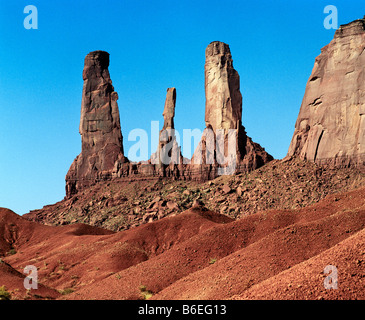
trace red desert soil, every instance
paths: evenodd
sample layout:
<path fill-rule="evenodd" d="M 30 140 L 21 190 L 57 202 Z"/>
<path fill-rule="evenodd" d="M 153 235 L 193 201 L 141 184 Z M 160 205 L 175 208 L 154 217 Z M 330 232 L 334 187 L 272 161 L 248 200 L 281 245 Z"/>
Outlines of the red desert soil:
<path fill-rule="evenodd" d="M 8 209 L 0 208 L 0 229 L 2 236 L 0 240 L 0 256 L 5 255 L 2 260 L 21 272 L 26 265 L 33 265 L 38 268 L 39 282 L 64 292 L 69 292 L 90 283 L 94 283 L 108 276 L 161 253 L 175 245 L 218 224 L 232 222 L 231 218 L 205 210 L 191 209 L 182 214 L 122 232 L 114 232 L 81 224 L 62 226 L 47 226 L 26 220 Z M 0 277 L 0 286 L 5 285 L 9 292 L 23 288 L 23 284 L 7 282 Z"/>
<path fill-rule="evenodd" d="M 272 297 L 280 297 L 280 299 L 304 299 L 308 298 L 321 300 L 324 299 L 346 299 L 351 298 L 365 300 L 365 229 L 361 231 L 343 241 L 331 248 L 314 257 L 278 274 L 278 275 L 261 282 L 239 295 L 232 297 L 234 299 L 272 299 Z M 323 284 L 328 273 L 324 274 L 324 266 L 331 265 L 336 267 L 338 271 L 338 289 L 326 290 Z"/>
<path fill-rule="evenodd" d="M 0 286 L 5 285 L 14 296 L 22 286 L 22 270 L 27 265 L 35 265 L 39 271 L 39 280 L 41 284 L 63 294 L 57 298 L 64 299 L 141 299 L 146 292 L 154 294 L 151 299 L 364 299 L 364 287 L 365 265 L 364 261 L 365 187 L 348 193 L 332 195 L 312 206 L 296 210 L 280 210 L 262 211 L 235 221 L 225 216 L 211 212 L 201 207 L 195 207 L 175 216 L 171 216 L 124 231 L 115 232 L 80 224 L 61 226 L 45 226 L 25 219 L 6 209 L 0 209 L 0 231 L 2 236 L 0 240 L 0 255 L 5 255 L 1 268 Z M 322 272 L 326 265 L 335 265 L 338 269 L 338 290 L 324 289 L 323 282 L 326 275 Z M 37 298 L 54 297 L 50 294 L 39 294 Z"/>

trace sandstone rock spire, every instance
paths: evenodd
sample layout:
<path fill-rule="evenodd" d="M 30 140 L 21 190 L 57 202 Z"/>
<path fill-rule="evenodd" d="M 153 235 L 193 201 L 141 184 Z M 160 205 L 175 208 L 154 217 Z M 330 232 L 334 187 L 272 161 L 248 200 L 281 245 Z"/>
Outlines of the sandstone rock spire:
<path fill-rule="evenodd" d="M 194 171 L 197 171 L 204 175 L 204 172 L 208 172 L 205 179 L 214 178 L 217 174 L 217 168 L 222 162 L 218 158 L 227 158 L 231 156 L 235 159 L 231 159 L 236 165 L 235 171 L 249 171 L 257 168 L 269 161 L 273 159 L 262 147 L 252 141 L 246 134 L 245 129 L 242 124 L 242 96 L 240 90 L 240 78 L 238 73 L 234 68 L 230 49 L 228 45 L 222 42 L 214 41 L 207 46 L 205 54 L 206 59 L 205 66 L 205 93 L 206 97 L 205 116 L 206 128 L 200 143 L 192 158 L 192 162 L 195 166 Z M 235 146 L 234 151 L 229 152 L 229 140 L 234 134 Z M 222 137 L 224 141 L 223 146 L 219 148 L 217 143 L 217 137 Z M 202 162 L 202 166 L 199 169 L 196 165 Z"/>
<path fill-rule="evenodd" d="M 68 197 L 82 189 L 96 182 L 96 181 L 110 178 L 115 163 L 118 158 L 123 162 L 129 161 L 123 156 L 123 139 L 122 135 L 117 101 L 119 96 L 114 90 L 108 69 L 109 63 L 109 54 L 104 51 L 95 51 L 90 53 L 86 56 L 84 64 L 83 77 L 84 82 L 82 95 L 81 112 L 79 131 L 82 141 L 82 150 L 80 154 L 73 162 L 66 176 L 66 196 Z"/>
<path fill-rule="evenodd" d="M 176 88 L 168 88 L 165 102 L 163 114 L 164 120 L 164 124 L 163 129 L 174 129 L 174 118 L 175 114 L 176 98 Z"/>
<path fill-rule="evenodd" d="M 229 46 L 222 42 L 216 41 L 209 44 L 206 50 L 205 73 L 205 88 L 206 100 L 205 117 L 206 127 L 211 126 L 214 132 L 218 129 L 237 129 L 240 127 L 242 118 L 242 96 L 240 90 L 240 78 L 238 73 L 233 67 L 233 62 Z"/>
<path fill-rule="evenodd" d="M 316 163 L 341 167 L 350 165 L 361 166 L 365 164 L 365 19 L 360 19 L 341 26 L 336 31 L 333 40 L 321 50 L 321 54 L 315 59 L 314 67 L 307 83 L 305 93 L 295 127 L 293 137 L 288 152 L 288 156 L 296 156 Z"/>
<path fill-rule="evenodd" d="M 182 160 L 181 149 L 176 140 L 174 122 L 175 111 L 176 101 L 176 88 L 168 88 L 167 91 L 163 114 L 164 120 L 164 124 L 162 129 L 159 134 L 158 149 L 156 153 L 152 154 L 151 159 L 152 164 L 156 164 L 158 175 L 163 176 L 172 176 L 176 177 L 179 176 L 178 167 L 179 164 L 182 164 L 183 158 Z"/>

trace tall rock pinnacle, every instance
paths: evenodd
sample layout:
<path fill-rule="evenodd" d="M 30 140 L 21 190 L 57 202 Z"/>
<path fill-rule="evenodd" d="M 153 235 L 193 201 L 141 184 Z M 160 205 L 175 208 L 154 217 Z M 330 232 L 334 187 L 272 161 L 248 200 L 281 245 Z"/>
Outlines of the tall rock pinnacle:
<path fill-rule="evenodd" d="M 206 97 L 205 116 L 206 130 L 204 131 L 202 139 L 192 158 L 192 163 L 195 165 L 202 163 L 203 167 L 196 167 L 194 171 L 208 172 L 208 176 L 203 178 L 213 178 L 216 173 L 214 167 L 223 162 L 218 159 L 232 157 L 236 167 L 235 171 L 249 171 L 257 168 L 269 161 L 273 159 L 262 147 L 252 141 L 246 134 L 245 129 L 242 124 L 242 96 L 240 90 L 240 78 L 238 73 L 233 66 L 233 62 L 229 46 L 222 42 L 216 41 L 209 44 L 205 53 L 206 60 L 205 65 L 205 93 Z M 232 137 L 235 141 L 235 146 L 234 150 L 229 150 L 229 142 Z M 223 138 L 224 142 L 222 146 L 218 147 L 218 137 Z M 212 168 L 204 167 L 208 163 Z"/>
<path fill-rule="evenodd" d="M 240 78 L 238 73 L 233 67 L 233 63 L 229 46 L 221 42 L 215 41 L 208 45 L 206 51 L 205 74 L 205 86 L 206 100 L 205 117 L 206 127 L 211 126 L 214 132 L 218 129 L 237 129 L 241 126 L 242 112 L 242 96 L 240 90 Z"/>
<path fill-rule="evenodd" d="M 164 120 L 164 124 L 163 129 L 174 129 L 174 118 L 175 114 L 176 96 L 176 89 L 174 88 L 168 88 L 167 91 L 166 99 L 163 114 Z"/>
<path fill-rule="evenodd" d="M 85 59 L 83 74 L 84 83 L 82 97 L 80 126 L 79 130 L 82 140 L 82 149 L 81 153 L 73 162 L 66 176 L 66 196 L 70 196 L 83 188 L 95 183 L 96 181 L 106 179 L 110 177 L 115 163 L 117 159 L 121 159 L 122 163 L 127 161 L 123 154 L 123 142 L 117 101 L 119 96 L 114 90 L 108 69 L 109 63 L 109 53 L 102 51 L 95 51 L 88 54 Z"/>
<path fill-rule="evenodd" d="M 181 154 L 181 150 L 177 143 L 175 134 L 174 121 L 176 101 L 176 88 L 168 88 L 167 91 L 163 114 L 164 120 L 164 124 L 162 129 L 159 134 L 158 148 L 157 152 L 151 155 L 151 162 L 157 165 L 157 169 L 158 175 L 163 176 L 174 176 L 176 179 L 179 175 L 178 165 L 182 163 L 183 159 Z"/>
<path fill-rule="evenodd" d="M 365 164 L 365 18 L 341 26 L 335 33 L 334 39 L 321 50 L 321 54 L 316 58 L 312 73 L 307 83 L 306 90 L 295 126 L 294 134 L 288 152 L 288 156 L 296 156 L 320 164 L 336 166 L 347 166 L 351 165 L 358 166 Z"/>

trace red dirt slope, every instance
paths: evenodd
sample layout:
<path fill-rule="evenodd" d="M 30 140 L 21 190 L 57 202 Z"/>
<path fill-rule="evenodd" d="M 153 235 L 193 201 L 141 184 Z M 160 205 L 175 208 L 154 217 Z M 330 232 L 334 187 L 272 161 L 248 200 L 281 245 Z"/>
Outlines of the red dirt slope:
<path fill-rule="evenodd" d="M 28 299 L 32 300 L 45 299 L 55 299 L 60 296 L 59 292 L 51 288 L 49 288 L 41 284 L 38 285 L 38 289 L 32 289 L 28 292 L 24 287 L 24 283 L 25 275 L 17 271 L 4 261 L 0 261 L 0 282 L 1 286 L 5 286 L 5 290 L 9 292 L 11 296 L 10 299 L 22 299 L 20 300 Z"/>
<path fill-rule="evenodd" d="M 47 285 L 58 289 L 70 291 L 75 290 L 85 285 L 94 283 L 114 273 L 146 260 L 163 252 L 178 243 L 221 223 L 229 223 L 233 219 L 202 209 L 194 208 L 182 214 L 165 219 L 123 232 L 115 233 L 111 231 L 80 224 L 57 227 L 46 226 L 26 220 L 9 210 L 0 209 L 1 230 L 16 230 L 16 233 L 6 231 L 1 239 L 4 249 L 1 254 L 6 254 L 8 248 L 12 248 L 17 252 L 12 255 L 8 255 L 3 259 L 18 270 L 22 270 L 26 265 L 35 265 L 38 269 L 40 282 Z M 17 234 L 11 238 L 8 234 Z"/>
<path fill-rule="evenodd" d="M 239 295 L 232 297 L 234 299 L 301 299 L 316 299 L 320 300 L 325 299 L 365 299 L 365 231 L 364 229 L 359 232 L 320 254 L 254 286 Z M 337 289 L 325 289 L 324 282 L 329 273 L 324 273 L 324 266 L 328 265 L 336 266 L 337 270 L 338 280 Z"/>
<path fill-rule="evenodd" d="M 243 249 L 239 250 L 208 268 L 190 275 L 175 283 L 154 298 L 159 299 L 171 299 L 179 295 L 181 299 L 228 299 L 234 295 L 239 294 L 253 285 L 271 277 L 331 247 L 347 237 L 352 233 L 365 228 L 365 210 L 358 212 L 340 213 L 309 223 L 299 223 L 280 229 Z M 338 225 L 342 225 L 345 230 L 338 232 Z"/>
<path fill-rule="evenodd" d="M 326 200 L 310 208 L 293 211 L 273 211 L 256 214 L 226 225 L 218 225 L 179 244 L 159 255 L 98 282 L 98 289 L 93 286 L 87 286 L 64 298 L 71 299 L 138 299 L 141 295 L 139 288 L 141 284 L 154 294 L 153 299 L 228 299 L 235 295 L 240 294 L 253 285 L 271 277 L 328 249 L 365 227 L 365 211 L 360 208 L 364 205 L 365 188 L 355 192 L 330 197 Z"/>
<path fill-rule="evenodd" d="M 278 299 L 282 298 L 307 299 L 363 299 L 364 261 L 365 187 L 354 191 L 330 196 L 313 206 L 297 210 L 265 211 L 233 221 L 229 218 L 197 206 L 176 216 L 171 216 L 126 231 L 114 232 L 80 224 L 56 227 L 46 226 L 25 220 L 9 210 L 0 209 L 0 243 L 4 261 L 10 265 L 3 266 L 6 275 L 22 280 L 21 273 L 25 266 L 31 264 L 38 268 L 40 282 L 45 286 L 56 289 L 63 293 L 60 299 L 142 299 L 141 285 L 153 294 L 152 299 Z M 328 291 L 323 288 L 323 268 L 329 264 L 338 266 L 340 289 Z M 22 286 L 22 281 L 8 280 L 5 284 L 0 277 L 0 286 L 6 284 L 13 293 Z M 5 255 L 11 249 L 16 250 L 15 254 Z"/>

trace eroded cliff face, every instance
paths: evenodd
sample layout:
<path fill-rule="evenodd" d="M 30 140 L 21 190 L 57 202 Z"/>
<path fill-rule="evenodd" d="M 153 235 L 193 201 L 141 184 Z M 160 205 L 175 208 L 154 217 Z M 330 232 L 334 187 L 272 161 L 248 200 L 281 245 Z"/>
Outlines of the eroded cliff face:
<path fill-rule="evenodd" d="M 363 166 L 365 162 L 365 19 L 360 19 L 340 27 L 335 33 L 334 39 L 322 49 L 321 53 L 316 59 L 312 73 L 307 83 L 306 90 L 295 127 L 294 133 L 287 156 L 296 156 L 320 164 L 342 167 L 351 165 L 356 166 Z"/>
<path fill-rule="evenodd" d="M 109 53 L 102 51 L 96 51 L 90 53 L 86 56 L 84 64 L 83 77 L 84 82 L 82 96 L 80 125 L 79 130 L 82 141 L 82 150 L 79 156 L 73 162 L 66 176 L 66 195 L 69 196 L 92 184 L 96 181 L 110 179 L 117 158 L 122 162 L 128 162 L 123 153 L 123 140 L 121 129 L 118 105 L 117 103 L 118 95 L 114 90 L 108 69 L 109 63 Z"/>

